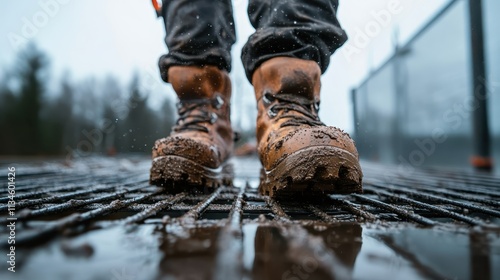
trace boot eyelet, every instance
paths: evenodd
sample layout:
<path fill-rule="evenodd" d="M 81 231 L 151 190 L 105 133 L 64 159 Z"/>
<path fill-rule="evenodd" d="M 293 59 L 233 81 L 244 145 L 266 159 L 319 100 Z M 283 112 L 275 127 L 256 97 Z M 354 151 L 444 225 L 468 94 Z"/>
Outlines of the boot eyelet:
<path fill-rule="evenodd" d="M 271 93 L 267 92 L 263 95 L 262 99 L 264 103 L 264 104 L 269 105 L 273 102 L 274 102 L 275 98 L 274 97 Z"/>
<path fill-rule="evenodd" d="M 213 124 L 217 121 L 218 117 L 219 116 L 215 113 L 213 113 L 211 114 L 210 123 Z"/>
<path fill-rule="evenodd" d="M 269 117 L 273 118 L 277 116 L 277 112 L 274 111 L 274 106 L 273 106 L 269 108 L 268 113 Z"/>
<path fill-rule="evenodd" d="M 216 98 L 215 108 L 218 109 L 220 109 L 224 104 L 224 99 L 219 95 L 217 95 Z"/>

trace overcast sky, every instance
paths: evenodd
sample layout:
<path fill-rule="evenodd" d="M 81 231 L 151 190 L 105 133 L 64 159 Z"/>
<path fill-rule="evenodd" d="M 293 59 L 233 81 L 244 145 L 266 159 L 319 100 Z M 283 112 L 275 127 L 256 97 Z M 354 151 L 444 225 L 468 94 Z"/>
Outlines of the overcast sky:
<path fill-rule="evenodd" d="M 138 71 L 142 77 L 152 85 L 152 104 L 167 96 L 173 98 L 174 94 L 169 87 L 161 82 L 157 68 L 158 57 L 167 51 L 163 41 L 165 33 L 161 20 L 156 17 L 149 0 L 88 0 L 84 1 L 66 0 L 12 1 L 0 1 L 0 75 L 12 64 L 16 51 L 31 40 L 51 56 L 52 78 L 58 78 L 64 73 L 70 72 L 73 80 L 78 80 L 90 76 L 102 77 L 111 74 L 126 82 L 134 71 Z M 322 76 L 322 103 L 320 115 L 324 122 L 352 131 L 353 126 L 351 113 L 350 90 L 366 77 L 368 72 L 382 63 L 392 53 L 394 32 L 398 28 L 401 42 L 405 41 L 441 7 L 450 0 L 340 0 L 339 19 L 350 37 L 349 44 L 334 55 L 329 70 Z M 247 109 L 254 107 L 252 89 L 245 77 L 240 58 L 240 50 L 247 38 L 253 31 L 246 14 L 247 0 L 233 0 L 238 40 L 233 49 L 233 71 L 231 75 L 234 83 L 233 102 Z M 247 118 L 235 118 L 238 123 L 245 126 L 254 121 L 253 114 Z"/>

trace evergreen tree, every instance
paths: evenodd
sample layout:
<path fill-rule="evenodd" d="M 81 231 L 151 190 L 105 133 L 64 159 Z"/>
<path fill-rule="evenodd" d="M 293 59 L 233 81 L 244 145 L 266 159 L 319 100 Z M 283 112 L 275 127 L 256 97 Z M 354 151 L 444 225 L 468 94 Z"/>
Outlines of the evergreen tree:
<path fill-rule="evenodd" d="M 154 136 L 154 132 L 156 124 L 154 113 L 147 104 L 148 94 L 141 91 L 140 81 L 137 75 L 135 75 L 132 80 L 130 87 L 130 95 L 128 103 L 129 108 L 129 112 L 125 122 L 125 130 L 123 136 L 126 144 L 125 151 L 134 152 L 149 152 L 151 148 Z"/>
<path fill-rule="evenodd" d="M 7 79 L 5 76 L 0 82 L 0 131 L 4 132 L 0 134 L 0 154 L 13 154 L 13 149 L 15 149 L 17 132 L 15 124 L 15 113 L 18 101 L 14 94 L 7 86 Z"/>
<path fill-rule="evenodd" d="M 31 155 L 40 153 L 41 129 L 41 124 L 40 115 L 42 104 L 43 95 L 45 91 L 47 79 L 47 72 L 48 60 L 46 56 L 33 45 L 29 45 L 26 49 L 22 50 L 17 57 L 16 66 L 9 81 L 5 81 L 6 84 L 11 82 L 15 85 L 13 91 L 4 86 L 2 96 L 3 103 L 7 108 L 2 113 L 1 123 L 3 131 L 9 131 L 8 136 L 1 140 L 2 144 L 1 150 L 2 154 L 22 155 Z"/>

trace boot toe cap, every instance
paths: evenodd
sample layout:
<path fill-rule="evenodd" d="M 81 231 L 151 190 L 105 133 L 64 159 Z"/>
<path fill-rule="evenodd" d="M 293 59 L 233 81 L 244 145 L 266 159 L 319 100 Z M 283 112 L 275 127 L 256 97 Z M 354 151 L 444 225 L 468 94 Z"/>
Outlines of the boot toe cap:
<path fill-rule="evenodd" d="M 153 150 L 153 158 L 165 156 L 177 156 L 192 160 L 204 166 L 211 168 L 218 168 L 221 164 L 221 154 L 217 145 L 212 145 L 209 141 L 205 141 L 182 137 L 167 137 L 156 141 Z"/>
<path fill-rule="evenodd" d="M 325 126 L 319 127 L 311 127 L 295 128 L 285 134 L 278 132 L 280 131 L 270 133 L 265 145 L 260 145 L 260 151 L 261 159 L 266 169 L 271 169 L 281 162 L 286 157 L 300 150 L 315 146 L 335 147 L 346 151 L 358 158 L 358 153 L 356 148 L 354 142 L 347 133 L 335 127 Z"/>

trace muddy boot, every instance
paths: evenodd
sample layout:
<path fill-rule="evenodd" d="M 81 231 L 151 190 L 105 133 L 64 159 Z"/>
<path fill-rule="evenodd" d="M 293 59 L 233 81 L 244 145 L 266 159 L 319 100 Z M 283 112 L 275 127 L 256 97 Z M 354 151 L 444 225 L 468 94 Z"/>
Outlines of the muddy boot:
<path fill-rule="evenodd" d="M 314 61 L 283 57 L 277 57 L 264 62 L 253 74 L 252 81 L 256 94 L 258 105 L 257 132 L 258 151 L 263 167 L 260 189 L 261 193 L 272 196 L 305 195 L 313 195 L 325 193 L 349 193 L 362 191 L 362 173 L 359 163 L 357 150 L 353 141 L 348 134 L 337 128 L 324 125 L 319 119 L 318 115 L 320 96 L 320 69 Z"/>
<path fill-rule="evenodd" d="M 227 161 L 233 149 L 233 133 L 230 122 L 230 110 L 231 84 L 228 74 L 213 66 L 198 67 L 194 66 L 172 66 L 168 73 L 169 81 L 172 85 L 179 98 L 177 106 L 179 118 L 169 137 L 157 140 L 153 148 L 153 163 L 150 175 L 150 183 L 157 185 L 162 185 L 174 191 L 195 187 L 201 190 L 216 187 L 224 183 L 229 183 L 231 174 L 227 174 Z"/>

